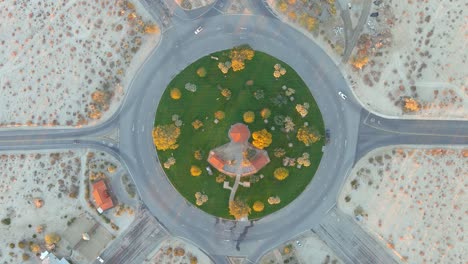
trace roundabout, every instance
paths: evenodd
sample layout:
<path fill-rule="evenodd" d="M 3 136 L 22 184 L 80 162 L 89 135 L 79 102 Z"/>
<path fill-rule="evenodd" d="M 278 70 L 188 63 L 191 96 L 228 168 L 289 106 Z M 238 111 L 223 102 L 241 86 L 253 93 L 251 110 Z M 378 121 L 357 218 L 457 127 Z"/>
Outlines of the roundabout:
<path fill-rule="evenodd" d="M 164 33 L 163 40 L 157 50 L 151 55 L 136 77 L 128 95 L 129 98 L 134 98 L 132 104 L 125 104 L 121 113 L 121 126 L 121 148 L 126 150 L 122 154 L 130 170 L 145 204 L 163 225 L 173 234 L 194 242 L 214 258 L 234 255 L 245 256 L 255 262 L 268 250 L 317 224 L 321 218 L 335 203 L 335 197 L 347 171 L 354 162 L 354 151 L 360 112 L 360 108 L 352 98 L 345 105 L 336 95 L 338 91 L 348 91 L 348 87 L 339 70 L 323 51 L 304 36 L 276 19 L 260 16 L 216 16 L 207 18 L 199 19 L 198 23 L 204 25 L 204 32 L 198 35 L 193 34 L 193 24 L 179 23 Z M 166 88 L 174 77 L 194 61 L 208 54 L 245 44 L 249 45 L 252 49 L 273 55 L 293 68 L 302 79 L 313 95 L 323 117 L 325 127 L 333 131 L 332 140 L 324 150 L 323 156 L 313 180 L 295 200 L 281 210 L 255 221 L 227 221 L 210 215 L 198 209 L 178 193 L 167 178 L 155 152 L 151 132 L 154 122 L 153 116 Z M 240 27 L 248 29 L 240 31 Z"/>
<path fill-rule="evenodd" d="M 294 70 L 285 63 L 265 53 L 243 46 L 212 53 L 197 60 L 180 72 L 168 85 L 159 102 L 153 134 L 159 160 L 172 184 L 186 200 L 207 213 L 226 219 L 257 219 L 281 209 L 295 199 L 310 182 L 320 162 L 325 135 L 321 114 L 308 88 Z M 245 214 L 233 213 L 234 208 L 243 209 Z"/>

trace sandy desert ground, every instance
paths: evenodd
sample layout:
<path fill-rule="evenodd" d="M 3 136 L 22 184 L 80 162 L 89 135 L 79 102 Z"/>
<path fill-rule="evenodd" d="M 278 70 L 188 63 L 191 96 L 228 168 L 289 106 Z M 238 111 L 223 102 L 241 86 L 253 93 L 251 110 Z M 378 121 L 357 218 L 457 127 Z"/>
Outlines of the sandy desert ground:
<path fill-rule="evenodd" d="M 284 264 L 286 259 L 290 263 L 325 264 L 339 264 L 343 263 L 333 252 L 316 234 L 310 232 L 286 243 L 282 246 L 266 254 L 261 260 L 260 264 Z M 286 254 L 288 246 L 291 250 L 290 254 Z M 299 244 L 296 242 L 299 241 Z"/>
<path fill-rule="evenodd" d="M 84 151 L 76 151 L 70 152 L 52 152 L 0 153 L 0 203 L 1 211 L 0 219 L 11 218 L 11 225 L 0 224 L 0 263 L 20 263 L 22 259 L 22 254 L 34 255 L 29 249 L 29 240 L 42 246 L 45 233 L 55 232 L 59 234 L 67 228 L 67 222 L 85 212 L 85 208 L 80 200 L 74 197 L 73 193 L 78 194 L 82 189 L 82 156 Z M 42 208 L 35 208 L 34 199 L 40 199 L 43 203 Z M 24 250 L 19 248 L 19 241 L 27 241 Z M 14 242 L 15 248 L 11 249 L 9 244 Z M 39 226 L 43 226 L 43 231 L 36 230 Z"/>
<path fill-rule="evenodd" d="M 23 126 L 76 126 L 93 125 L 109 117 L 118 108 L 122 101 L 132 78 L 147 56 L 159 42 L 160 34 L 156 24 L 137 1 L 129 2 L 123 0 L 101 1 L 53 0 L 39 1 L 17 0 L 2 0 L 0 6 L 0 127 Z"/>
<path fill-rule="evenodd" d="M 208 256 L 199 249 L 193 245 L 180 239 L 173 237 L 171 237 L 160 244 L 155 250 L 150 258 L 150 260 L 145 262 L 145 264 L 204 264 L 208 264 L 212 263 Z"/>
<path fill-rule="evenodd" d="M 338 200 L 338 207 L 347 214 L 354 216 L 361 215 L 355 220 L 388 249 L 392 253 L 397 255 L 404 263 L 465 263 L 468 258 L 468 245 L 465 234 L 466 220 L 468 209 L 468 149 L 455 147 L 451 148 L 438 146 L 422 148 L 415 146 L 393 146 L 374 150 L 364 157 L 358 162 L 345 183 Z"/>
<path fill-rule="evenodd" d="M 325 51 L 336 64 L 339 64 L 343 53 L 345 44 L 343 20 L 340 17 L 340 11 L 335 0 L 320 1 L 320 0 L 305 1 L 301 0 L 265 0 L 269 5 L 282 20 L 295 28 L 310 38 Z"/>
<path fill-rule="evenodd" d="M 185 9 L 190 10 L 195 9 L 208 5 L 212 4 L 215 0 L 175 0 L 178 5 Z"/>
<path fill-rule="evenodd" d="M 450 0 L 404 1 L 388 0 L 390 1 L 373 1 L 371 8 L 371 13 L 378 13 L 378 17 L 369 17 L 367 22 L 355 48 L 349 64 L 345 68 L 354 91 L 360 101 L 371 110 L 384 115 L 408 118 L 454 119 L 468 119 L 468 88 L 466 84 L 468 80 L 467 53 L 462 51 L 466 50 L 468 33 L 467 24 L 467 12 L 468 2 L 460 0 Z M 414 98 L 419 106 L 412 111 L 403 111 L 403 105 L 405 98 Z M 362 0 L 354 0 L 353 3 L 356 8 L 362 4 Z M 355 19 L 352 11 L 351 17 Z"/>
<path fill-rule="evenodd" d="M 49 233 L 56 233 L 60 236 L 74 220 L 82 215 L 90 215 L 103 224 L 112 234 L 117 235 L 125 230 L 134 217 L 127 209 L 119 216 L 115 216 L 117 207 L 105 212 L 110 220 L 119 226 L 119 230 L 114 230 L 101 219 L 95 210 L 89 208 L 84 198 L 85 189 L 84 184 L 85 174 L 88 170 L 94 172 L 107 170 L 107 172 L 111 164 L 117 171 L 121 165 L 108 154 L 101 154 L 101 152 L 88 152 L 88 150 L 74 150 L 72 151 L 42 151 L 15 153 L 16 152 L 0 153 L 0 218 L 2 222 L 0 226 L 0 263 L 22 263 L 23 253 L 33 258 L 34 254 L 29 247 L 29 243 L 35 243 L 45 249 L 44 236 Z M 58 256 L 66 256 L 68 252 L 59 241 L 58 246 Z M 11 223 L 5 224 L 4 219 L 9 219 Z M 19 245 L 23 240 L 24 248 Z M 91 159 L 89 153 L 95 153 Z"/>

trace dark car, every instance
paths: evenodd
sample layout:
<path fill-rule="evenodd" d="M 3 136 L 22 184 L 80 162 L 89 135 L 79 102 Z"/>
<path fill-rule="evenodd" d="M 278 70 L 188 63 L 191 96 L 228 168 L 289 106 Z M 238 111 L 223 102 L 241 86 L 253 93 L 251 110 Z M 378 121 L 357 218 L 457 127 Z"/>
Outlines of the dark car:
<path fill-rule="evenodd" d="M 326 143 L 327 145 L 330 141 L 330 130 L 328 129 L 327 128 L 325 132 L 325 137 Z"/>

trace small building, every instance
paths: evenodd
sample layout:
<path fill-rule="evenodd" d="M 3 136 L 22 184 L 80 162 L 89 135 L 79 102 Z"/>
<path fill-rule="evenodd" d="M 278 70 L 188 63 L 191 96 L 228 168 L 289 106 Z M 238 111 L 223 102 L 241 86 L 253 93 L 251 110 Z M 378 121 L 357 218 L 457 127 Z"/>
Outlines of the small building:
<path fill-rule="evenodd" d="M 113 207 L 114 207 L 114 205 L 112 199 L 105 183 L 103 179 L 93 184 L 93 196 L 96 207 L 98 212 L 101 213 Z"/>
<path fill-rule="evenodd" d="M 60 258 L 62 259 L 57 258 L 54 254 L 47 251 L 43 251 L 40 256 L 41 262 L 43 264 L 71 264 L 64 258 Z"/>

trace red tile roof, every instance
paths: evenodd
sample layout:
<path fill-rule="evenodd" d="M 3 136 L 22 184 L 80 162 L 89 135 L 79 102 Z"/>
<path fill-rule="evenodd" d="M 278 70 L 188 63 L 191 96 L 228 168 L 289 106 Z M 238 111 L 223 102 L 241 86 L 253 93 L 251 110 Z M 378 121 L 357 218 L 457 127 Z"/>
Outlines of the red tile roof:
<path fill-rule="evenodd" d="M 235 142 L 245 142 L 249 139 L 250 135 L 250 132 L 247 126 L 241 123 L 238 123 L 230 127 L 229 134 L 229 135 L 232 141 Z"/>
<path fill-rule="evenodd" d="M 113 207 L 114 206 L 112 200 L 111 196 L 110 196 L 105 183 L 103 180 L 101 180 L 93 184 L 93 196 L 95 201 L 96 207 L 100 208 L 104 211 Z"/>

